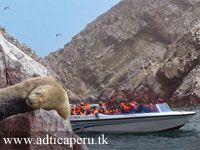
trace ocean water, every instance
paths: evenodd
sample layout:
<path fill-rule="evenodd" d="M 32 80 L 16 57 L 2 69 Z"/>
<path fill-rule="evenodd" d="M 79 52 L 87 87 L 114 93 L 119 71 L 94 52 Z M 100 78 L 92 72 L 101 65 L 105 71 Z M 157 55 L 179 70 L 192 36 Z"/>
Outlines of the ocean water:
<path fill-rule="evenodd" d="M 109 143 L 106 145 L 88 145 L 89 150 L 200 150 L 200 109 L 196 108 L 192 107 L 194 108 L 188 108 L 191 110 L 197 111 L 197 115 L 194 116 L 185 126 L 178 130 L 168 131 L 159 132 L 155 133 L 149 133 L 133 134 L 135 133 L 127 134 L 114 134 L 104 133 L 105 137 L 108 138 L 107 142 Z M 90 137 L 97 138 L 103 134 L 101 133 L 80 133 L 81 137 Z"/>

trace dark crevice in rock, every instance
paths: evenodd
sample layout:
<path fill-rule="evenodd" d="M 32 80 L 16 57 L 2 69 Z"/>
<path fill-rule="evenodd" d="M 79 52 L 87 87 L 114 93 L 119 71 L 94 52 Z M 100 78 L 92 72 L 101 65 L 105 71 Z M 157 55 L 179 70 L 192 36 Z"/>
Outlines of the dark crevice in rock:
<path fill-rule="evenodd" d="M 4 70 L 5 77 L 6 83 L 6 85 L 10 85 L 9 75 L 7 66 L 6 62 L 6 58 L 4 57 L 6 57 L 4 52 L 5 51 L 1 50 L 2 56 L 2 60 L 4 64 L 5 69 Z"/>
<path fill-rule="evenodd" d="M 164 93 L 163 98 L 167 100 L 169 100 L 172 96 L 176 90 L 182 83 L 184 78 L 199 64 L 199 58 L 195 60 L 191 63 L 193 65 L 191 66 L 190 66 L 188 71 L 186 72 L 181 72 L 180 70 L 179 75 L 179 77 L 167 78 L 164 73 L 160 70 L 157 72 L 156 76 L 158 81 L 161 85 L 162 86 L 161 90 L 165 92 Z"/>
<path fill-rule="evenodd" d="M 7 69 L 8 68 L 5 68 L 6 80 L 6 84 L 9 85 L 10 85 L 9 75 Z"/>

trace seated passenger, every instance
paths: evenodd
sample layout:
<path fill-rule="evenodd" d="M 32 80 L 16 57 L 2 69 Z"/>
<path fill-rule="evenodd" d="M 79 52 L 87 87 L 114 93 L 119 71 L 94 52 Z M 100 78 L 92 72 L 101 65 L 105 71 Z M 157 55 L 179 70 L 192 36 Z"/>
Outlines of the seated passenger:
<path fill-rule="evenodd" d="M 156 112 L 156 110 L 155 106 L 151 103 L 150 102 L 147 106 L 149 110 L 149 112 Z"/>
<path fill-rule="evenodd" d="M 118 107 L 115 112 L 115 114 L 121 114 L 121 109 L 122 108 Z"/>
<path fill-rule="evenodd" d="M 104 106 L 101 104 L 99 104 L 99 108 L 98 109 L 99 113 L 100 113 L 104 114 L 105 112 L 105 106 Z"/>
<path fill-rule="evenodd" d="M 90 107 L 89 103 L 85 102 L 84 105 L 86 115 L 90 114 Z"/>
<path fill-rule="evenodd" d="M 139 110 L 140 108 L 140 112 L 148 113 L 149 112 L 149 108 L 145 105 L 140 105 Z"/>
<path fill-rule="evenodd" d="M 131 109 L 130 103 L 129 105 L 128 102 L 124 102 L 126 103 L 121 103 L 122 109 L 122 113 L 130 113 Z"/>
<path fill-rule="evenodd" d="M 157 104 L 161 104 L 164 103 L 164 100 L 160 98 L 157 99 Z"/>
<path fill-rule="evenodd" d="M 83 107 L 80 111 L 80 115 L 86 115 L 86 112 Z"/>
<path fill-rule="evenodd" d="M 71 115 L 76 115 L 76 113 L 75 108 L 72 108 L 71 111 Z"/>
<path fill-rule="evenodd" d="M 90 111 L 92 113 L 90 114 L 95 114 L 99 113 L 97 108 L 94 106 L 93 106 Z"/>
<path fill-rule="evenodd" d="M 131 108 L 131 112 L 135 113 L 136 111 L 137 113 L 138 106 L 139 106 L 137 102 L 133 101 L 130 102 Z"/>

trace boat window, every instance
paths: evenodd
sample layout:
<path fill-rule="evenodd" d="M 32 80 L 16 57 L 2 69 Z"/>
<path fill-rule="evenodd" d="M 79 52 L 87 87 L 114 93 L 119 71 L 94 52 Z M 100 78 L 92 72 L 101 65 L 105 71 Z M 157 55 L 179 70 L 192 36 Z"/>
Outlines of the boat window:
<path fill-rule="evenodd" d="M 158 111 L 161 112 L 167 112 L 172 111 L 168 105 L 167 103 L 163 103 L 161 104 L 157 104 L 155 105 Z"/>

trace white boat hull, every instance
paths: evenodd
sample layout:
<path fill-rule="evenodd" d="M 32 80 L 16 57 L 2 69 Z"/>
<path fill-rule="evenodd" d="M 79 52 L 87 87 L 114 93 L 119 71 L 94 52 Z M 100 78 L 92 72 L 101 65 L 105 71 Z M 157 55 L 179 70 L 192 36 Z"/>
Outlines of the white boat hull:
<path fill-rule="evenodd" d="M 93 115 L 87 116 L 86 117 L 82 116 L 77 116 L 73 118 L 71 118 L 72 126 L 74 130 L 83 131 L 87 131 L 108 132 L 126 133 L 135 132 L 151 132 L 167 130 L 177 129 L 181 127 L 186 124 L 193 115 L 197 113 L 193 112 L 190 112 L 172 111 L 173 112 L 153 113 L 132 114 L 122 115 L 99 115 L 99 117 L 98 118 Z"/>

